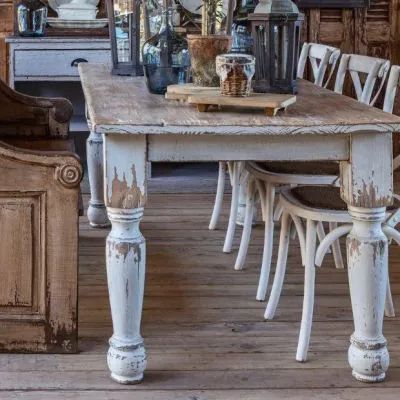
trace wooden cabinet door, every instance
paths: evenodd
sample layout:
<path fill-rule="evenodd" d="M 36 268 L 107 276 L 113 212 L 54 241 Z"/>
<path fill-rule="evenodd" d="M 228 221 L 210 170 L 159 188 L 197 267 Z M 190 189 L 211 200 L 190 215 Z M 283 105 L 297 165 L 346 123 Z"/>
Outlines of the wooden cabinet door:
<path fill-rule="evenodd" d="M 7 80 L 8 61 L 7 54 L 7 47 L 5 43 L 5 37 L 13 32 L 13 0 L 0 0 L 0 79 Z"/>
<path fill-rule="evenodd" d="M 393 63 L 400 63 L 399 47 L 400 39 L 399 35 L 400 31 L 399 26 L 399 8 L 400 0 L 371 0 L 369 8 L 357 9 L 313 9 L 306 11 L 306 24 L 307 40 L 311 42 L 319 42 L 333 45 L 342 49 L 343 53 L 351 53 L 362 54 L 386 58 L 390 58 Z"/>
<path fill-rule="evenodd" d="M 393 64 L 400 64 L 400 0 L 371 0 L 369 8 L 355 9 L 311 9 L 305 11 L 306 16 L 303 31 L 303 37 L 305 41 L 328 44 L 332 45 L 341 49 L 343 53 L 353 53 L 390 59 Z M 400 104 L 396 100 L 395 113 L 400 113 Z M 351 94 L 350 85 L 346 84 L 345 93 Z"/>

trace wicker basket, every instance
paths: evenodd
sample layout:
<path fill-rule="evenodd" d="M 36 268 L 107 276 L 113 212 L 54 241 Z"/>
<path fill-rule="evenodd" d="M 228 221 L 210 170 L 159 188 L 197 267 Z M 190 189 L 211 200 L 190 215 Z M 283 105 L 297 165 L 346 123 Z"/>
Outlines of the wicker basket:
<path fill-rule="evenodd" d="M 255 70 L 255 60 L 253 56 L 242 54 L 227 54 L 223 55 L 217 56 L 216 63 L 217 72 L 220 78 L 220 86 L 221 94 L 223 95 L 235 97 L 246 97 L 250 95 L 252 78 Z"/>

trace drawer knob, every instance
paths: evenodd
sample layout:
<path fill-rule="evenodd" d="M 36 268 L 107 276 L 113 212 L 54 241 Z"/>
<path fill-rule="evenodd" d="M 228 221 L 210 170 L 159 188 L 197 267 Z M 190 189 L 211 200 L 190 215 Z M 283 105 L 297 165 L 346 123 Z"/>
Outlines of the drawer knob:
<path fill-rule="evenodd" d="M 88 61 L 86 59 L 82 58 L 78 58 L 74 60 L 71 63 L 71 67 L 76 67 L 81 63 L 87 63 Z"/>

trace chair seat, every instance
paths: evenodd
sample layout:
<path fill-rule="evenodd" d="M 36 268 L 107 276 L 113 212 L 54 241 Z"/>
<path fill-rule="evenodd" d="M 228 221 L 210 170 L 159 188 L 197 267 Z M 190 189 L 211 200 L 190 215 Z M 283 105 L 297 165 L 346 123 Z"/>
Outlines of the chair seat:
<path fill-rule="evenodd" d="M 347 205 L 340 196 L 340 187 L 316 186 L 299 186 L 290 190 L 291 193 L 298 202 L 309 208 L 319 209 L 323 210 L 346 211 L 347 209 Z M 390 210 L 396 209 L 400 207 L 400 201 L 394 197 L 394 204 L 387 209 Z"/>
<path fill-rule="evenodd" d="M 263 162 L 258 164 L 267 170 L 274 173 L 292 174 L 311 175 L 339 175 L 339 163 L 335 161 L 329 162 L 318 162 L 320 161 L 303 162 Z"/>

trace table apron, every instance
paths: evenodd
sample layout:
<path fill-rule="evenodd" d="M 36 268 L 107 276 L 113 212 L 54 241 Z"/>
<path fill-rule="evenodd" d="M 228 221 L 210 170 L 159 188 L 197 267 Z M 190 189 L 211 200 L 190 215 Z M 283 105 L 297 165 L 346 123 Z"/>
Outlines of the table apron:
<path fill-rule="evenodd" d="M 207 161 L 231 160 L 238 161 L 245 160 L 268 161 L 278 161 L 289 160 L 293 161 L 306 160 L 349 160 L 350 154 L 349 135 L 309 135 L 281 136 L 264 136 L 256 135 L 252 136 L 202 135 L 148 135 L 147 139 L 148 149 L 148 161 L 156 162 L 161 161 L 166 162 Z"/>

